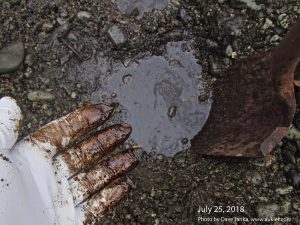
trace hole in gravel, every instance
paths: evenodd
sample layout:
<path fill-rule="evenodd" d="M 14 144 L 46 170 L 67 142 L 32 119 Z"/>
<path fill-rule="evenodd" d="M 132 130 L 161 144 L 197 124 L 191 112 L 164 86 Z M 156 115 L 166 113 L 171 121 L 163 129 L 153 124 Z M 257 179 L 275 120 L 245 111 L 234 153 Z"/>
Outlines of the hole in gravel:
<path fill-rule="evenodd" d="M 131 138 L 148 152 L 152 151 L 161 153 L 171 157 L 176 153 L 190 147 L 190 141 L 201 129 L 207 120 L 211 107 L 212 102 L 209 81 L 201 76 L 201 67 L 194 56 L 192 51 L 188 44 L 184 42 L 171 42 L 166 45 L 166 54 L 163 56 L 152 56 L 122 64 L 120 63 L 112 63 L 112 68 L 103 74 L 103 70 L 97 70 L 101 65 L 95 65 L 97 62 L 106 68 L 108 60 L 98 59 L 94 61 L 84 63 L 84 67 L 77 70 L 81 81 L 88 79 L 92 80 L 96 79 L 99 83 L 96 88 L 87 98 L 94 103 L 104 102 L 109 103 L 118 103 L 120 107 L 119 120 L 131 124 L 133 127 Z"/>

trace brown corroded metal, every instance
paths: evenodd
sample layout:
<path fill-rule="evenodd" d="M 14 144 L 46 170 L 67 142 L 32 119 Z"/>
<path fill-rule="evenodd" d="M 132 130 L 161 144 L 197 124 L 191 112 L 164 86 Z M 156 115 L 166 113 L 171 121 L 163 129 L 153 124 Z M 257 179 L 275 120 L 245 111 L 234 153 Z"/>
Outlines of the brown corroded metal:
<path fill-rule="evenodd" d="M 256 157 L 268 154 L 274 147 L 286 134 L 294 116 L 296 107 L 294 93 L 294 75 L 300 71 L 296 69 L 300 59 L 300 20 L 290 31 L 277 47 L 271 51 L 266 52 L 247 59 L 239 63 L 226 72 L 222 78 L 217 81 L 213 91 L 214 95 L 212 108 L 208 120 L 200 133 L 192 140 L 192 148 L 202 154 L 212 155 Z"/>
<path fill-rule="evenodd" d="M 61 156 L 68 167 L 71 175 L 75 174 L 88 165 L 92 162 L 104 156 L 111 151 L 122 144 L 129 136 L 132 130 L 131 126 L 124 124 L 117 124 L 106 128 L 98 132 L 91 137 L 78 144 L 64 152 L 63 152 Z"/>

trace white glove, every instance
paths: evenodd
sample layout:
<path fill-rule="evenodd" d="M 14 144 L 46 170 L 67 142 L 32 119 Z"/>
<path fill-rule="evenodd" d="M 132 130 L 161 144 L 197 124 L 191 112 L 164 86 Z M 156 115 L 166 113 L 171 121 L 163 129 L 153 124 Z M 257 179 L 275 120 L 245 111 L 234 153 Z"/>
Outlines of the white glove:
<path fill-rule="evenodd" d="M 99 159 L 124 142 L 131 133 L 131 126 L 124 124 L 114 125 L 97 132 L 87 139 L 78 143 L 72 147 L 69 146 L 77 139 L 105 122 L 113 112 L 113 108 L 105 105 L 93 105 L 77 110 L 58 120 L 51 122 L 15 144 L 21 124 L 21 112 L 13 98 L 5 97 L 0 100 L 0 223 L 6 225 L 71 225 L 94 224 L 108 209 L 116 204 L 129 190 L 129 180 L 125 178 L 118 178 L 137 165 L 138 161 L 132 150 L 127 150 L 117 154 L 108 159 L 96 163 Z"/>

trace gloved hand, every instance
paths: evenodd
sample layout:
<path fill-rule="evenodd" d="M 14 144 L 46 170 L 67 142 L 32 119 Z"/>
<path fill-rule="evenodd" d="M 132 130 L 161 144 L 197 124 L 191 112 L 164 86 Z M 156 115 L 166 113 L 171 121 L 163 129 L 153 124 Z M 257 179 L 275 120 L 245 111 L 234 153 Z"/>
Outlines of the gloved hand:
<path fill-rule="evenodd" d="M 90 137 L 76 144 L 73 142 L 105 122 L 113 112 L 113 108 L 105 105 L 93 105 L 75 111 L 46 125 L 15 144 L 21 124 L 21 112 L 13 98 L 5 97 L 0 100 L 0 224 L 11 225 L 72 225 L 93 224 L 111 207 L 115 205 L 129 190 L 129 179 L 120 177 L 137 165 L 138 161 L 133 150 L 126 150 L 100 162 L 97 161 L 125 141 L 131 133 L 131 126 L 124 124 L 114 125 L 97 132 Z"/>

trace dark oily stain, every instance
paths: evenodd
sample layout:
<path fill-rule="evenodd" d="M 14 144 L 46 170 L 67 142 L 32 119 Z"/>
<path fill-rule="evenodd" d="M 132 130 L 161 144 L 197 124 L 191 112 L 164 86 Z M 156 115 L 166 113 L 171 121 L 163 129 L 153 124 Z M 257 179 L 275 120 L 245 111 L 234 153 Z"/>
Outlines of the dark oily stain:
<path fill-rule="evenodd" d="M 159 10 L 163 9 L 169 4 L 169 0 L 116 0 L 116 3 L 119 10 L 124 14 L 133 15 L 137 15 L 136 19 L 141 19 L 146 12 L 150 12 L 154 9 L 159 9 Z"/>
<path fill-rule="evenodd" d="M 129 136 L 131 132 L 131 126 L 118 124 L 104 129 L 96 133 L 96 134 L 80 143 L 75 146 L 62 154 L 62 156 L 68 167 L 72 175 L 78 172 L 87 166 L 92 162 L 105 155 L 111 151 L 116 147 L 122 144 Z"/>
<path fill-rule="evenodd" d="M 87 132 L 94 129 L 105 122 L 109 118 L 113 112 L 113 108 L 102 104 L 97 105 L 91 105 L 81 109 L 75 111 L 70 113 L 66 116 L 54 121 L 47 124 L 41 128 L 30 135 L 29 138 L 32 142 L 36 144 L 43 143 L 49 144 L 55 148 L 59 150 L 63 149 L 68 143 L 65 143 L 66 141 L 75 140 Z"/>
<path fill-rule="evenodd" d="M 96 92 L 92 93 L 91 98 L 92 102 L 114 101 L 119 103 L 122 109 L 120 114 L 121 120 L 132 125 L 133 129 L 131 137 L 135 142 L 142 146 L 143 149 L 148 152 L 152 150 L 170 156 L 189 147 L 190 143 L 183 144 L 181 140 L 185 138 L 189 140 L 193 138 L 204 125 L 209 114 L 212 102 L 210 98 L 211 95 L 208 83 L 211 82 L 201 77 L 201 67 L 197 62 L 188 44 L 184 42 L 171 42 L 166 45 L 166 56 L 153 56 L 138 60 L 130 64 L 126 67 L 121 64 L 114 65 L 112 71 L 112 75 L 103 82 Z M 114 99 L 107 99 L 106 96 L 111 96 L 111 92 L 116 94 Z M 199 102 L 199 95 L 203 101 Z"/>
<path fill-rule="evenodd" d="M 123 177 L 121 177 L 114 181 L 110 184 L 104 189 L 94 195 L 87 201 L 81 205 L 82 208 L 85 215 L 85 221 L 83 221 L 83 225 L 88 225 L 93 224 L 101 217 L 110 209 L 111 209 L 123 198 L 127 195 L 130 189 L 130 186 L 127 180 Z M 102 200 L 105 199 L 105 201 Z"/>
<path fill-rule="evenodd" d="M 117 154 L 113 156 L 109 159 L 105 161 L 78 175 L 73 178 L 73 180 L 77 181 L 84 191 L 84 198 L 87 198 L 98 190 L 102 188 L 106 185 L 122 175 L 123 175 L 134 168 L 138 165 L 138 161 L 133 150 L 128 150 Z"/>

